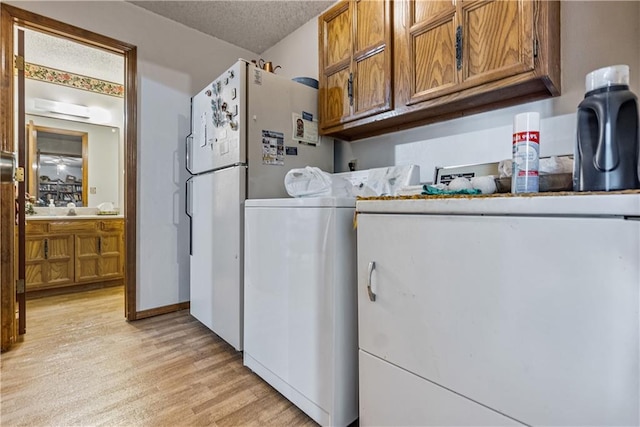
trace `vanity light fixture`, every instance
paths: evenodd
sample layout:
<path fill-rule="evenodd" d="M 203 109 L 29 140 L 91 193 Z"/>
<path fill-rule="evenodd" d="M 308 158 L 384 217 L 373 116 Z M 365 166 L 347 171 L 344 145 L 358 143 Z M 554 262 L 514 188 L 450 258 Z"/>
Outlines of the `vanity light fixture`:
<path fill-rule="evenodd" d="M 110 112 L 104 108 L 96 107 L 86 107 L 86 106 L 38 98 L 34 98 L 34 106 L 35 110 L 60 114 L 88 119 L 93 122 L 100 123 L 107 123 L 111 122 L 112 117 Z"/>
<path fill-rule="evenodd" d="M 87 118 L 91 118 L 90 109 L 84 106 L 73 104 L 42 99 L 36 98 L 34 101 L 34 107 L 38 110 L 78 117 Z"/>

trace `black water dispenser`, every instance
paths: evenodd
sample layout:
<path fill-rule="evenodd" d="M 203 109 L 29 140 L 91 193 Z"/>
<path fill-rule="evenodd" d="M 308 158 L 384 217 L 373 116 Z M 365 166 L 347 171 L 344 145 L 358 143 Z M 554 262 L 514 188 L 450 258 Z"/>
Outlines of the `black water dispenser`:
<path fill-rule="evenodd" d="M 639 173 L 639 122 L 637 98 L 629 89 L 629 67 L 624 64 L 597 69 L 586 76 L 586 92 L 584 100 L 578 105 L 577 120 L 577 141 L 574 156 L 574 170 L 573 183 L 574 191 L 610 191 L 640 188 Z"/>

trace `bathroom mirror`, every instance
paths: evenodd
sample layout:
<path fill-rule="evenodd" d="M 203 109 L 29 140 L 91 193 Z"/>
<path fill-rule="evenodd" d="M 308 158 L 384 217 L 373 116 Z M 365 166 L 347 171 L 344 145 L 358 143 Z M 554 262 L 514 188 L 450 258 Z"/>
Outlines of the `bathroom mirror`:
<path fill-rule="evenodd" d="M 118 203 L 122 194 L 118 171 L 120 167 L 119 129 L 108 126 L 103 126 L 35 116 L 31 117 L 27 116 L 28 154 L 28 170 L 27 185 L 28 193 L 36 199 L 36 206 L 49 206 L 51 199 L 57 207 L 66 205 L 73 202 L 77 207 L 95 207 L 103 202 Z"/>
<path fill-rule="evenodd" d="M 69 203 L 74 203 L 77 207 L 86 206 L 87 200 L 87 190 L 86 186 L 88 173 L 87 160 L 87 153 L 88 133 L 79 131 L 36 126 L 31 122 L 29 126 L 29 163 L 31 168 L 28 182 L 29 194 L 36 198 L 36 205 L 49 207 L 52 201 L 57 206 L 65 206 Z"/>

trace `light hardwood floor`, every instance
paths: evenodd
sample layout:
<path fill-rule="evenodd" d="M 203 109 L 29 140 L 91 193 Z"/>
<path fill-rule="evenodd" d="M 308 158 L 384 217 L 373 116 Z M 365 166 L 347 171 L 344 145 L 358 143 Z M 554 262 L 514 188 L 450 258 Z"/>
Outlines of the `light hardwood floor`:
<path fill-rule="evenodd" d="M 128 323 L 124 318 L 122 286 L 29 300 L 27 304 L 27 333 L 23 341 L 1 356 L 1 393 L 0 426 L 62 426 L 75 425 L 140 426 L 189 426 L 212 425 L 219 426 L 242 425 L 313 426 L 317 424 L 242 364 L 241 355 L 188 314 L 188 310 Z"/>

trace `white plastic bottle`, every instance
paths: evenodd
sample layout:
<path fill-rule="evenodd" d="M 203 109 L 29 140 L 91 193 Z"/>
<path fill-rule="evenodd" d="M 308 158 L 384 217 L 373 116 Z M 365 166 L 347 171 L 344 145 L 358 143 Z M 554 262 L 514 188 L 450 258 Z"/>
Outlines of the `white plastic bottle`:
<path fill-rule="evenodd" d="M 515 116 L 513 126 L 512 152 L 513 168 L 512 170 L 511 193 L 530 193 L 539 191 L 539 150 L 540 138 L 539 113 L 535 112 L 527 112 Z"/>
<path fill-rule="evenodd" d="M 49 214 L 51 215 L 55 215 L 55 207 L 56 209 L 55 203 L 53 199 L 49 199 Z"/>

